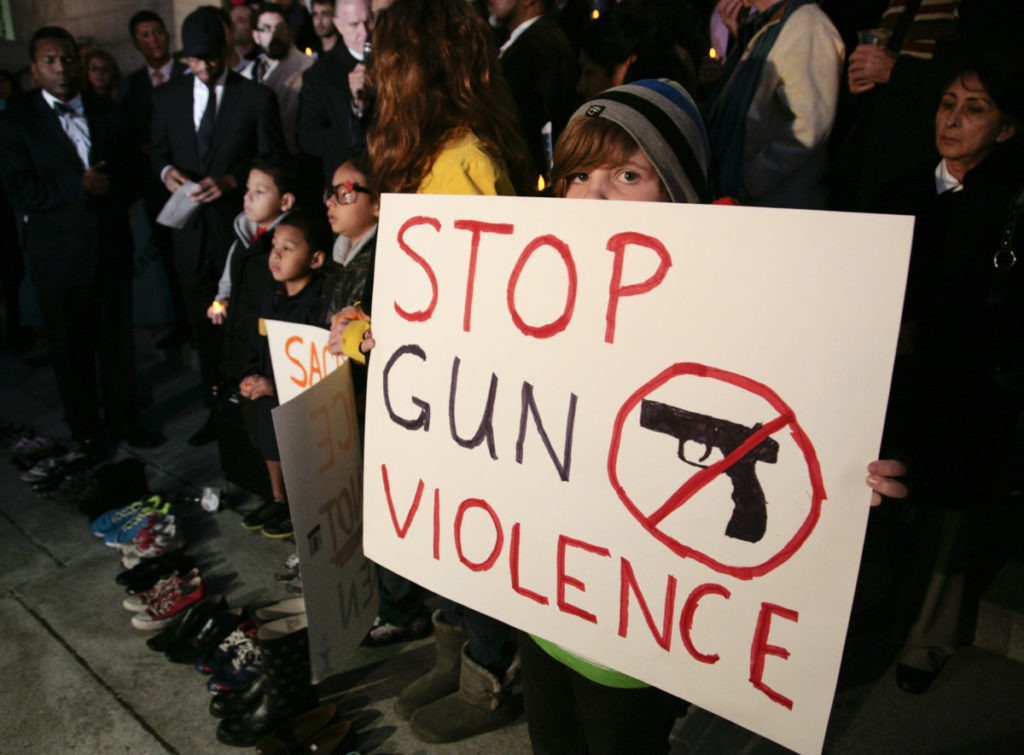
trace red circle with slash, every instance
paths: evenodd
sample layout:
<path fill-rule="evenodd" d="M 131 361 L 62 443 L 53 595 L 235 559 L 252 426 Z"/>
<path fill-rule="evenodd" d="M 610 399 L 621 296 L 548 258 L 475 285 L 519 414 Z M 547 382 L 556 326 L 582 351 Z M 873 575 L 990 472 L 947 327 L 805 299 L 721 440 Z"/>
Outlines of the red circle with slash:
<path fill-rule="evenodd" d="M 610 481 L 620 500 L 646 531 L 682 558 L 691 558 L 717 572 L 746 580 L 765 575 L 785 562 L 797 552 L 812 532 L 820 516 L 821 505 L 826 496 L 819 464 L 814 447 L 797 421 L 791 408 L 770 388 L 745 376 L 696 363 L 676 363 L 643 385 L 628 398 L 616 415 L 609 449 L 607 470 Z M 764 399 L 779 415 L 754 432 L 743 445 L 714 464 L 699 470 L 685 482 L 651 515 L 644 514 L 633 502 L 618 478 L 617 463 L 625 421 L 643 399 L 675 377 L 692 376 L 716 380 L 733 385 Z M 702 552 L 680 542 L 659 529 L 659 524 L 713 480 L 721 475 L 765 438 L 788 428 L 806 463 L 812 492 L 808 515 L 789 541 L 776 553 L 762 563 L 750 566 L 737 566 L 723 563 Z"/>

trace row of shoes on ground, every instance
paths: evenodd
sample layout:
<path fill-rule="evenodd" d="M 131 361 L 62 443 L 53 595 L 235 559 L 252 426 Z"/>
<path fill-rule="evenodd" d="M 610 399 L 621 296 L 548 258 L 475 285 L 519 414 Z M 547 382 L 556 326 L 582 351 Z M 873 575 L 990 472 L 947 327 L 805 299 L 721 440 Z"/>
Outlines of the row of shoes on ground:
<path fill-rule="evenodd" d="M 236 638 L 240 635 L 252 636 L 260 654 L 265 654 L 270 666 L 262 668 L 248 687 L 216 696 L 213 702 L 227 702 L 223 708 L 210 705 L 219 719 L 217 737 L 222 743 L 246 747 L 257 746 L 257 752 L 279 755 L 312 751 L 340 755 L 351 730 L 351 721 L 335 721 L 337 709 L 334 705 L 314 707 L 318 702 L 310 680 L 308 653 L 308 626 L 304 600 L 291 598 L 267 605 L 246 607 L 240 611 L 229 609 L 225 598 L 209 595 L 191 606 L 163 631 L 147 640 L 147 645 L 176 662 L 194 662 L 198 669 L 214 654 L 229 657 L 231 647 L 240 644 Z M 149 595 L 166 591 L 176 580 L 157 580 Z M 125 600 L 126 607 L 136 608 L 143 600 L 141 592 Z"/>
<path fill-rule="evenodd" d="M 258 507 L 243 518 L 242 524 L 243 528 L 254 531 L 261 531 L 265 536 L 276 539 L 288 537 L 293 534 L 293 529 L 288 502 L 267 497 Z"/>
<path fill-rule="evenodd" d="M 20 469 L 27 470 L 37 462 L 49 456 L 56 455 L 64 452 L 63 447 L 52 438 L 35 434 L 30 428 L 24 428 L 24 430 L 4 437 L 3 442 L 3 450 L 11 457 L 11 461 Z"/>
<path fill-rule="evenodd" d="M 65 446 L 49 438 L 36 435 L 27 429 L 20 435 L 5 434 L 1 442 L 4 450 L 10 454 L 12 463 L 21 470 L 21 479 L 30 485 L 35 493 L 41 497 L 59 501 L 76 502 L 86 499 L 95 492 L 95 481 L 91 473 L 99 461 L 95 454 L 79 449 L 68 450 Z M 24 428 L 19 425 L 11 425 L 7 427 Z"/>
<path fill-rule="evenodd" d="M 172 512 L 173 505 L 169 499 L 159 495 L 154 495 L 107 512 L 95 518 L 91 523 L 92 534 L 103 539 L 105 544 L 120 550 L 123 567 L 129 569 L 147 559 L 156 558 L 184 546 L 184 538 L 180 522 Z"/>
<path fill-rule="evenodd" d="M 260 752 L 284 753 L 317 751 L 342 754 L 342 744 L 351 729 L 351 722 L 332 723 L 337 708 L 290 720 L 318 703 L 309 666 L 308 622 L 303 598 L 290 598 L 274 603 L 231 610 L 223 597 L 205 595 L 205 586 L 192 558 L 183 547 L 142 561 L 118 574 L 115 580 L 127 589 L 124 608 L 134 612 L 133 625 L 160 630 L 147 639 L 147 647 L 164 653 L 171 661 L 192 663 L 215 677 L 217 672 L 230 668 L 237 673 L 258 656 L 262 662 L 249 670 L 249 684 L 243 688 L 241 677 L 237 677 L 211 700 L 211 710 L 219 719 L 217 737 L 223 743 L 239 746 L 260 745 Z M 95 535 L 106 538 L 140 515 L 172 517 L 172 513 L 154 514 L 153 510 L 171 511 L 159 497 L 151 497 L 93 519 Z M 251 643 L 249 652 L 244 652 L 244 641 Z M 143 526 L 136 531 L 136 537 L 148 529 Z"/>
<path fill-rule="evenodd" d="M 214 694 L 210 704 L 210 714 L 219 719 L 216 734 L 218 741 L 231 746 L 252 747 L 286 721 L 317 704 L 317 696 L 311 681 L 308 622 L 303 599 L 290 598 L 267 606 L 256 607 L 243 611 L 245 618 L 204 663 L 196 665 L 203 671 L 213 669 L 207 689 Z"/>

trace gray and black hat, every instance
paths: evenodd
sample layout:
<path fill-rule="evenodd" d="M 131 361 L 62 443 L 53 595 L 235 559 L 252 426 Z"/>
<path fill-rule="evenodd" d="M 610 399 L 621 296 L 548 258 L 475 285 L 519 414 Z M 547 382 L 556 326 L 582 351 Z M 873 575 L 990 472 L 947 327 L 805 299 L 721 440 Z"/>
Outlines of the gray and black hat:
<path fill-rule="evenodd" d="M 697 106 L 683 87 L 667 79 L 647 79 L 606 90 L 580 107 L 572 117 L 596 117 L 609 120 L 624 129 L 634 140 L 655 168 L 674 203 L 710 203 L 713 198 L 707 177 L 710 160 L 710 148 L 704 125 Z"/>

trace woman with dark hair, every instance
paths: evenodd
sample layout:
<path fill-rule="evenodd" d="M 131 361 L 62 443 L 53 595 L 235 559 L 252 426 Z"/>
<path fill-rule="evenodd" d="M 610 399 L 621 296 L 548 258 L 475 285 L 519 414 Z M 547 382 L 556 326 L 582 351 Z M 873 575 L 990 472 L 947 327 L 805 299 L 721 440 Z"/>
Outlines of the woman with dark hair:
<path fill-rule="evenodd" d="M 117 86 L 121 78 L 119 67 L 113 56 L 105 50 L 96 48 L 86 53 L 83 57 L 83 65 L 86 75 L 86 90 L 108 99 L 114 99 Z"/>
<path fill-rule="evenodd" d="M 373 184 L 382 192 L 437 194 L 509 195 L 526 193 L 535 174 L 517 126 L 518 120 L 509 90 L 500 70 L 491 32 L 472 4 L 462 0 L 397 0 L 378 15 L 373 36 L 373 53 L 368 72 L 374 92 L 376 116 L 367 138 Z M 515 674 L 516 642 L 509 626 L 447 600 L 432 618 L 436 639 L 435 668 L 405 689 L 395 704 L 399 717 L 410 720 L 413 733 L 422 741 L 438 743 L 456 741 L 512 723 L 519 713 L 509 690 Z M 411 632 L 418 612 L 423 611 L 423 591 L 411 581 L 380 568 L 381 613 L 386 623 L 370 631 L 388 635 L 392 621 L 383 614 L 405 615 Z M 349 322 L 345 310 L 331 329 L 336 341 Z"/>
<path fill-rule="evenodd" d="M 1024 262 L 1015 258 L 1022 236 L 1013 222 L 1024 204 L 1024 168 L 1020 133 L 1024 111 L 1024 73 L 1019 56 L 991 55 L 960 65 L 945 86 L 935 116 L 935 146 L 941 159 L 933 174 L 893 186 L 900 199 L 885 208 L 917 215 L 901 337 L 887 420 L 885 447 L 905 460 L 911 476 L 912 542 L 902 555 L 910 564 L 898 570 L 912 584 L 908 609 L 917 615 L 899 659 L 897 682 L 905 691 L 923 693 L 956 647 L 965 582 L 971 571 L 968 531 L 1010 490 L 1010 475 L 1019 472 L 1020 458 L 1014 458 L 1015 433 L 1024 400 Z M 986 559 L 995 556 L 991 542 L 985 544 Z"/>

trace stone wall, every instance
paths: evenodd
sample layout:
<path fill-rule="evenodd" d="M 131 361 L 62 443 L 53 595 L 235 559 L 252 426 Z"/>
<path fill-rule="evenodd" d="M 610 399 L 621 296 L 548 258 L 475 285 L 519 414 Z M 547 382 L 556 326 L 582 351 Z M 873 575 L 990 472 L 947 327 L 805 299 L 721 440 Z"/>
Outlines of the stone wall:
<path fill-rule="evenodd" d="M 151 9 L 163 18 L 172 36 L 172 49 L 179 49 L 180 45 L 178 33 L 181 21 L 193 9 L 204 4 L 203 0 L 5 0 L 9 4 L 15 35 L 15 41 L 0 40 L 0 68 L 16 71 L 28 65 L 28 42 L 35 29 L 45 25 L 62 25 L 78 37 L 91 37 L 103 48 L 111 52 L 118 61 L 124 75 L 142 64 L 141 58 L 130 42 L 127 25 L 132 14 L 142 9 Z M 217 0 L 206 0 L 213 3 Z"/>

